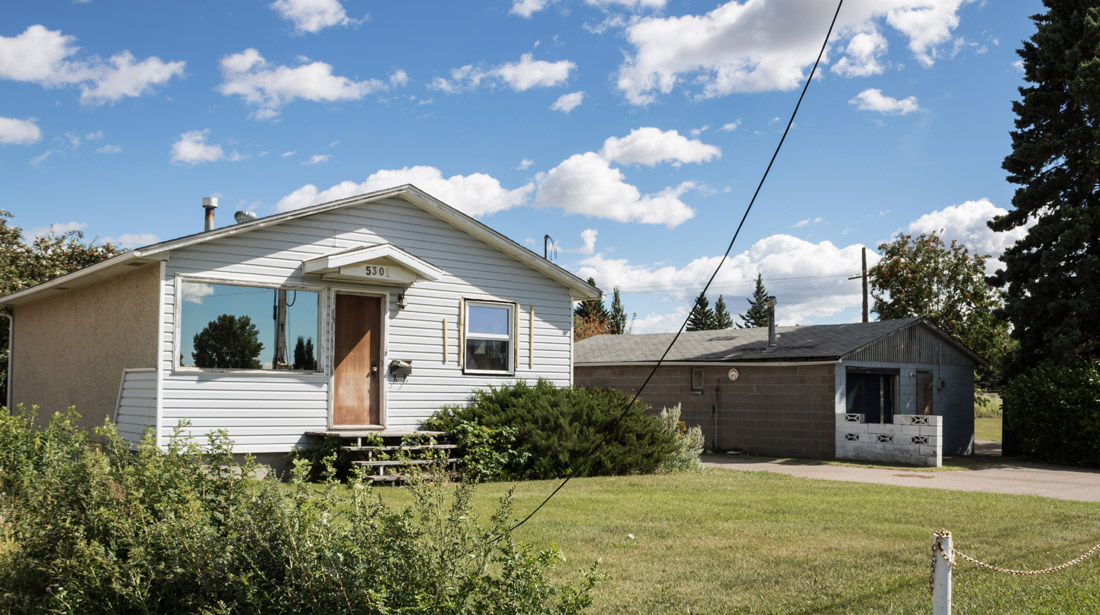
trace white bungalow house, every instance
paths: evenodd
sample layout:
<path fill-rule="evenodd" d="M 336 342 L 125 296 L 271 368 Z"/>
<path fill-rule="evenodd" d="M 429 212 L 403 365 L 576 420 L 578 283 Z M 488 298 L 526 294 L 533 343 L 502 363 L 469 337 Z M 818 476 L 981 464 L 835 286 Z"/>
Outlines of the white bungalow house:
<path fill-rule="evenodd" d="M 126 437 L 135 441 L 150 427 L 161 445 L 183 420 L 194 437 L 226 429 L 238 453 L 282 454 L 303 443 L 305 432 L 333 430 L 413 430 L 444 404 L 462 403 L 473 390 L 523 379 L 545 378 L 560 386 L 572 385 L 572 301 L 600 297 L 600 290 L 415 187 L 407 185 L 235 224 L 213 229 L 213 209 L 207 208 L 207 231 L 131 251 L 0 299 L 15 311 L 9 403 L 37 404 L 47 414 L 74 404 L 88 427 L 112 417 Z"/>

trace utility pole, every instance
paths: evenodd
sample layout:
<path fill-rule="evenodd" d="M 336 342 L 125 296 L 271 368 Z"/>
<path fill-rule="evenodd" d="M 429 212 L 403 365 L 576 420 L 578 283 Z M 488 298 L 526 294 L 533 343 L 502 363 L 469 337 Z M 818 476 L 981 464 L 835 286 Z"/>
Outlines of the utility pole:
<path fill-rule="evenodd" d="M 861 275 L 851 276 L 847 279 L 852 280 L 862 278 L 862 322 L 869 322 L 868 289 L 867 258 L 867 252 L 866 247 L 862 247 L 862 271 Z"/>

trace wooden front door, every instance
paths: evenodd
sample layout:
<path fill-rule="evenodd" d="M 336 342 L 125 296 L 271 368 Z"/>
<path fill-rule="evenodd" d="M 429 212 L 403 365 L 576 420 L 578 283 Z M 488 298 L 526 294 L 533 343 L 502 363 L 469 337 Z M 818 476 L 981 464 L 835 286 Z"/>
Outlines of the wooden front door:
<path fill-rule="evenodd" d="M 917 371 L 916 378 L 916 390 L 917 402 L 916 413 L 922 415 L 933 415 L 933 381 L 932 372 L 926 371 Z"/>
<path fill-rule="evenodd" d="M 380 425 L 380 395 L 381 381 L 380 354 L 381 332 L 381 300 L 377 297 L 337 294 L 335 307 L 334 384 L 333 427 L 348 426 Z"/>

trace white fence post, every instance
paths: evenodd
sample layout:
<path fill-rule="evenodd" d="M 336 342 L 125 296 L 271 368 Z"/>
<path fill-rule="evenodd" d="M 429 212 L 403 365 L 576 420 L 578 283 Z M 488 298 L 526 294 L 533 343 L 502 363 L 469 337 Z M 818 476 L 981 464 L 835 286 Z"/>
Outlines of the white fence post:
<path fill-rule="evenodd" d="M 933 615 L 951 615 L 951 561 L 953 553 L 953 544 L 950 532 L 944 531 L 934 533 L 933 555 L 934 559 L 933 574 Z"/>

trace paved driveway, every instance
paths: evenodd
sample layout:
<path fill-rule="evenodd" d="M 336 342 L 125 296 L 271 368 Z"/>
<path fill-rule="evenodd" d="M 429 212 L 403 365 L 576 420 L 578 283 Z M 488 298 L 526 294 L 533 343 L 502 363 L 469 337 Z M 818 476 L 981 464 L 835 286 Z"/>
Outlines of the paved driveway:
<path fill-rule="evenodd" d="M 805 478 L 939 489 L 1040 496 L 1057 499 L 1093 502 L 1100 502 L 1100 471 L 1031 464 L 1014 464 L 1009 460 L 1002 466 L 985 469 L 929 472 L 916 468 L 909 470 L 857 467 L 785 460 L 781 461 L 754 459 L 730 455 L 703 455 L 702 460 L 705 467 L 747 471 L 767 471 Z"/>

